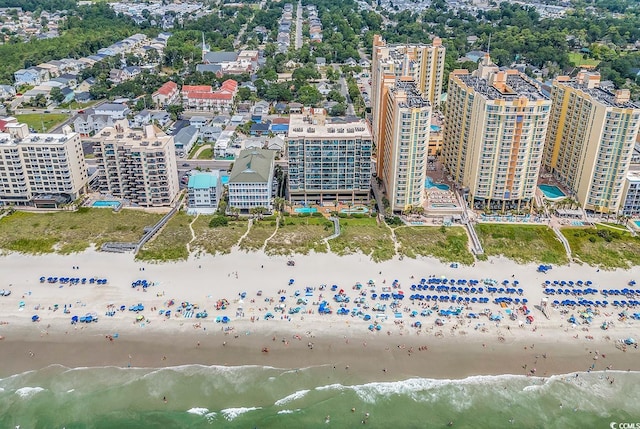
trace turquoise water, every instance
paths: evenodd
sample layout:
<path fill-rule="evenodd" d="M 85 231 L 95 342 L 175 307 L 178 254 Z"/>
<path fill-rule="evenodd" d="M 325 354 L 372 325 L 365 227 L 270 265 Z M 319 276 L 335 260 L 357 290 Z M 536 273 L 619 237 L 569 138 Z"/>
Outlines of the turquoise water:
<path fill-rule="evenodd" d="M 117 208 L 121 206 L 121 203 L 117 201 L 96 201 L 91 205 L 94 207 L 104 207 Z"/>
<path fill-rule="evenodd" d="M 611 385 L 602 372 L 581 373 L 579 377 L 572 375 L 546 378 L 507 375 L 499 376 L 480 376 L 457 380 L 414 378 L 389 382 L 361 379 L 329 365 L 293 370 L 256 366 L 231 367 L 190 365 L 160 369 L 106 367 L 70 369 L 60 366 L 53 366 L 0 379 L 0 427 L 88 429 L 169 428 L 349 428 L 359 426 L 368 412 L 367 428 L 441 428 L 452 422 L 454 428 L 608 428 L 611 422 L 640 422 L 640 413 L 637 402 L 640 373 L 611 371 L 607 374 L 616 380 Z"/>
<path fill-rule="evenodd" d="M 441 127 L 440 126 L 432 125 L 430 127 L 431 131 L 435 132 L 439 132 L 441 129 Z"/>
<path fill-rule="evenodd" d="M 229 176 L 222 176 L 221 178 L 221 182 L 223 185 L 227 185 L 229 181 Z"/>
<path fill-rule="evenodd" d="M 455 204 L 443 203 L 434 203 L 430 205 L 432 206 L 430 207 L 437 208 L 455 208 L 456 206 Z"/>
<path fill-rule="evenodd" d="M 341 209 L 340 211 L 341 213 L 350 214 L 364 214 L 368 213 L 369 209 L 367 207 L 361 206 L 351 207 L 353 208 Z"/>
<path fill-rule="evenodd" d="M 317 212 L 317 208 L 309 207 L 304 207 L 300 208 L 296 208 L 293 210 L 297 213 L 315 213 Z"/>
<path fill-rule="evenodd" d="M 427 176 L 426 180 L 425 181 L 425 188 L 427 189 L 434 188 L 434 187 L 440 190 L 444 190 L 446 191 L 450 189 L 448 185 L 441 183 L 434 182 L 431 177 Z"/>
<path fill-rule="evenodd" d="M 640 228 L 640 220 L 635 220 L 634 223 L 636 226 L 636 227 Z"/>
<path fill-rule="evenodd" d="M 559 188 L 557 186 L 549 185 L 541 184 L 543 185 L 539 185 L 540 190 L 542 191 L 546 198 L 551 199 L 556 199 L 561 198 L 566 196 L 566 194 Z"/>

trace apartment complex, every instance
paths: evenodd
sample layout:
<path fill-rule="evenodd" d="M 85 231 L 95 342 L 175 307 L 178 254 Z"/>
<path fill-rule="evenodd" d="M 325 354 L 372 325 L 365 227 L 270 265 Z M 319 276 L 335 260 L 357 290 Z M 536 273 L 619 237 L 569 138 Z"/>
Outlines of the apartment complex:
<path fill-rule="evenodd" d="M 172 136 L 167 136 L 152 125 L 147 125 L 141 130 L 133 130 L 126 127 L 126 121 L 104 129 L 97 136 L 94 145 L 94 152 L 98 168 L 98 189 L 101 193 L 120 198 L 140 207 L 156 207 L 169 206 L 174 200 L 179 190 L 179 186 L 174 142 Z"/>
<path fill-rule="evenodd" d="M 275 152 L 270 150 L 253 148 L 255 149 L 250 149 L 242 150 L 234 163 L 229 179 L 228 186 L 229 208 L 235 207 L 244 213 L 249 213 L 250 209 L 257 207 L 263 207 L 272 212 L 273 207 L 274 181 Z"/>
<path fill-rule="evenodd" d="M 640 124 L 640 104 L 630 101 L 630 94 L 628 90 L 619 90 L 612 92 L 599 88 L 599 73 L 580 72 L 575 80 L 562 75 L 554 81 L 551 94 L 553 105 L 544 156 L 544 166 L 566 187 L 579 203 L 582 208 L 590 211 L 606 213 L 617 213 L 623 202 L 623 190 Z"/>
<path fill-rule="evenodd" d="M 425 201 L 424 187 L 426 179 L 426 169 L 431 117 L 431 105 L 427 98 L 419 92 L 412 78 L 405 77 L 395 83 L 387 93 L 384 141 L 378 148 L 378 168 L 380 172 L 378 176 L 382 181 L 392 212 L 402 211 L 412 207 L 421 206 Z"/>
<path fill-rule="evenodd" d="M 439 37 L 434 39 L 431 45 L 389 45 L 377 34 L 373 41 L 371 93 L 372 117 L 372 129 L 376 150 L 376 176 L 382 180 L 393 211 L 400 211 L 412 206 L 421 205 L 424 201 L 424 184 L 426 176 L 426 160 L 430 137 L 430 119 L 433 107 L 438 106 L 441 96 L 444 67 L 445 49 Z"/>
<path fill-rule="evenodd" d="M 455 70 L 450 76 L 443 136 L 443 156 L 446 169 L 466 195 L 469 204 L 478 209 L 488 208 L 498 210 L 525 208 L 535 195 L 552 100 L 543 94 L 538 86 L 526 76 L 514 70 L 500 71 L 487 54 L 476 71 L 472 75 L 466 70 Z"/>
<path fill-rule="evenodd" d="M 362 120 L 355 118 L 327 118 L 323 109 L 310 109 L 307 113 L 291 115 L 287 143 L 289 170 L 289 200 L 296 203 L 322 204 L 337 202 L 361 203 L 366 204 L 369 200 L 371 177 L 372 136 L 367 124 Z"/>
<path fill-rule="evenodd" d="M 214 90 L 210 85 L 184 85 L 181 90 L 182 100 L 182 104 L 185 109 L 204 111 L 211 111 L 226 112 L 230 111 L 233 105 L 234 99 L 238 89 L 238 85 L 236 81 L 230 79 L 223 82 L 221 86 L 218 90 Z"/>
<path fill-rule="evenodd" d="M 6 125 L 4 133 L 0 133 L 0 203 L 22 205 L 32 204 L 42 207 L 54 207 L 61 203 L 69 202 L 78 198 L 85 188 L 88 180 L 87 168 L 84 159 L 80 137 L 77 133 L 69 132 L 58 134 L 31 134 L 26 124 L 11 123 Z"/>

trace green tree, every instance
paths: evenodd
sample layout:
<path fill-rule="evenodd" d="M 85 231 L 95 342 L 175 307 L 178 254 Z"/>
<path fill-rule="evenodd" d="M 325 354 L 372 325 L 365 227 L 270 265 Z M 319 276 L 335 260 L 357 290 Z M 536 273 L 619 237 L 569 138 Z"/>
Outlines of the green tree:
<path fill-rule="evenodd" d="M 50 92 L 50 99 L 59 104 L 63 101 L 65 97 L 60 88 L 56 87 L 53 87 Z"/>
<path fill-rule="evenodd" d="M 318 89 L 314 86 L 310 85 L 304 85 L 299 89 L 297 94 L 297 98 L 299 102 L 306 106 L 317 106 L 323 98 L 321 94 Z"/>
<path fill-rule="evenodd" d="M 169 105 L 166 109 L 168 113 L 170 113 L 171 117 L 173 120 L 177 120 L 183 112 L 185 108 L 181 105 L 177 104 L 174 105 Z"/>

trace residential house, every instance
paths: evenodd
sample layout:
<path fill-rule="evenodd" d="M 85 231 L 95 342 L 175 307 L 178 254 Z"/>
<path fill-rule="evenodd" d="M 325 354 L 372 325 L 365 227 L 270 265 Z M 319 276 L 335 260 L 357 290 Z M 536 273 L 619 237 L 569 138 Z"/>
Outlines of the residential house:
<path fill-rule="evenodd" d="M 203 141 L 208 142 L 217 140 L 220 135 L 222 131 L 221 127 L 217 125 L 211 125 L 209 126 L 203 126 L 200 130 L 200 135 Z"/>
<path fill-rule="evenodd" d="M 3 99 L 7 99 L 11 98 L 16 95 L 16 91 L 14 87 L 10 85 L 0 85 L 0 98 Z"/>
<path fill-rule="evenodd" d="M 285 148 L 285 140 L 282 136 L 278 135 L 274 136 L 274 137 L 267 139 L 266 148 L 270 150 L 272 150 L 276 152 L 278 156 L 282 156 L 284 152 Z"/>
<path fill-rule="evenodd" d="M 285 118 L 274 118 L 272 121 L 270 131 L 275 134 L 287 134 L 289 130 L 289 123 L 290 119 L 287 117 L 283 117 Z"/>
<path fill-rule="evenodd" d="M 251 82 L 249 81 L 247 81 L 240 84 L 240 88 L 246 88 L 250 90 L 251 92 L 255 92 L 257 91 L 257 87 Z"/>
<path fill-rule="evenodd" d="M 256 123 L 252 124 L 250 128 L 250 134 L 253 136 L 261 136 L 269 133 L 269 131 L 271 124 L 271 122 L 272 121 L 268 120 L 264 122 Z"/>
<path fill-rule="evenodd" d="M 119 119 L 123 119 L 129 114 L 130 110 L 127 106 L 123 104 L 110 103 L 106 103 L 99 106 L 95 107 L 95 115 L 104 115 L 112 117 L 115 120 Z"/>
<path fill-rule="evenodd" d="M 170 105 L 179 103 L 179 94 L 178 85 L 172 81 L 168 81 L 162 85 L 159 89 L 152 94 L 152 99 L 157 108 L 163 108 Z"/>
<path fill-rule="evenodd" d="M 209 120 L 208 118 L 201 116 L 194 116 L 189 119 L 190 125 L 195 127 L 195 128 L 199 130 L 200 129 L 208 124 Z"/>
<path fill-rule="evenodd" d="M 316 57 L 315 59 L 316 63 L 316 67 L 320 68 L 321 67 L 325 67 L 326 65 L 326 58 L 324 57 Z"/>
<path fill-rule="evenodd" d="M 358 65 L 358 62 L 354 59 L 351 56 L 344 61 L 345 66 L 346 65 L 352 67 L 354 67 Z"/>
<path fill-rule="evenodd" d="M 163 127 L 167 125 L 171 120 L 171 117 L 169 113 L 165 112 L 156 112 L 158 113 L 153 113 L 151 117 L 151 121 L 159 126 Z"/>
<path fill-rule="evenodd" d="M 151 114 L 149 110 L 145 109 L 134 115 L 134 116 L 130 123 L 132 128 L 142 128 L 142 127 L 151 123 Z"/>
<path fill-rule="evenodd" d="M 187 209 L 187 214 L 213 214 L 217 209 L 218 203 L 222 194 L 223 187 L 220 178 L 219 171 L 214 170 L 210 172 L 200 172 L 190 175 L 187 187 L 188 190 Z"/>
<path fill-rule="evenodd" d="M 259 101 L 254 104 L 253 109 L 252 111 L 254 115 L 265 115 L 269 113 L 269 103 L 265 101 Z"/>
<path fill-rule="evenodd" d="M 274 109 L 278 115 L 279 113 L 280 115 L 285 113 L 287 109 L 287 104 L 282 102 L 279 102 L 275 104 Z"/>
<path fill-rule="evenodd" d="M 294 102 L 290 103 L 289 103 L 288 109 L 289 107 L 289 113 L 293 114 L 297 114 L 302 113 L 302 110 L 304 106 L 302 104 Z"/>
<path fill-rule="evenodd" d="M 189 153 L 196 142 L 198 138 L 199 134 L 198 130 L 194 125 L 190 125 L 180 129 L 178 133 L 174 136 L 176 154 L 181 157 L 186 157 Z"/>
<path fill-rule="evenodd" d="M 33 67 L 27 69 L 21 69 L 15 72 L 14 73 L 15 86 L 28 85 L 38 85 L 44 80 L 48 80 L 48 72 L 45 76 L 47 77 L 43 80 L 43 75 L 40 71 Z"/>
<path fill-rule="evenodd" d="M 233 144 L 235 132 L 234 130 L 224 130 L 219 135 L 214 146 L 214 156 L 217 158 L 224 158 L 229 155 L 229 151 Z"/>
<path fill-rule="evenodd" d="M 324 82 L 317 84 L 317 86 L 316 86 L 321 95 L 325 96 L 326 97 L 333 89 L 332 85 L 329 84 L 325 82 Z"/>
<path fill-rule="evenodd" d="M 240 152 L 239 156 L 235 161 L 229 179 L 228 186 L 229 208 L 233 207 L 239 209 L 241 213 L 248 213 L 253 208 L 258 207 L 262 207 L 270 212 L 273 208 L 274 180 L 275 152 L 264 149 L 248 149 Z"/>

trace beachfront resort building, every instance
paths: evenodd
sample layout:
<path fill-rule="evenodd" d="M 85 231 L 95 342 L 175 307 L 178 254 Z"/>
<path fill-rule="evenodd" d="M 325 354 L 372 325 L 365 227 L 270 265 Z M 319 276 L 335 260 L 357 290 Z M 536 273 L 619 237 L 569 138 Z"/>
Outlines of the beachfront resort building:
<path fill-rule="evenodd" d="M 551 95 L 553 103 L 544 157 L 544 166 L 559 181 L 563 184 L 584 210 L 600 213 L 617 213 L 623 203 L 623 189 L 634 149 L 635 141 L 640 125 L 640 104 L 631 101 L 629 90 L 619 90 L 612 92 L 599 87 L 600 77 L 599 73 L 580 72 L 575 80 L 565 76 L 558 77 L 553 83 Z"/>
<path fill-rule="evenodd" d="M 420 94 L 412 78 L 406 76 L 396 82 L 394 86 L 387 92 L 384 140 L 378 149 L 379 177 L 382 181 L 392 212 L 400 212 L 415 207 L 421 207 L 425 201 L 425 194 L 424 189 L 426 178 L 427 154 L 429 142 L 430 125 L 432 109 L 430 103 L 425 96 Z"/>
<path fill-rule="evenodd" d="M 95 137 L 94 146 L 94 153 L 98 169 L 98 190 L 102 193 L 121 199 L 135 206 L 146 207 L 162 207 L 171 205 L 179 191 L 175 148 L 173 136 L 168 136 L 152 125 L 147 125 L 141 130 L 127 129 L 126 122 L 122 120 L 113 127 L 108 127 Z"/>
<path fill-rule="evenodd" d="M 426 175 L 426 160 L 430 137 L 430 118 L 433 107 L 438 105 L 441 97 L 445 50 L 439 38 L 434 38 L 432 45 L 388 45 L 380 36 L 376 35 L 373 42 L 373 59 L 371 65 L 372 134 L 377 148 L 376 176 L 383 181 L 385 191 L 393 211 L 401 211 L 413 206 L 421 206 L 424 202 L 424 183 Z"/>
<path fill-rule="evenodd" d="M 63 133 L 55 134 L 30 133 L 27 124 L 10 123 L 5 125 L 5 131 L 0 134 L 0 203 L 4 205 L 32 205 L 49 208 L 75 200 L 85 191 L 88 180 L 87 168 L 85 163 L 80 136 L 67 127 Z"/>
<path fill-rule="evenodd" d="M 187 202 L 189 214 L 209 214 L 214 213 L 217 209 L 222 191 L 222 186 L 218 170 L 209 172 L 200 172 L 190 175 L 188 183 L 188 198 Z"/>
<path fill-rule="evenodd" d="M 234 207 L 240 210 L 241 213 L 249 213 L 252 208 L 261 207 L 265 208 L 270 213 L 273 209 L 273 198 L 275 190 L 274 181 L 275 155 L 275 151 L 264 149 L 253 148 L 240 151 L 239 155 L 235 161 L 229 177 L 228 188 L 228 205 L 229 209 Z"/>
<path fill-rule="evenodd" d="M 471 74 L 466 70 L 455 70 L 450 74 L 446 113 L 444 123 L 442 151 L 445 167 L 472 207 L 477 209 L 506 210 L 510 209 L 517 210 L 530 207 L 535 194 L 551 106 L 551 100 L 541 92 L 540 87 L 526 76 L 515 70 L 499 70 L 486 54 L 476 71 Z"/>
<path fill-rule="evenodd" d="M 626 177 L 622 193 L 623 195 L 622 203 L 620 209 L 621 214 L 625 216 L 636 217 L 640 216 L 640 170 L 634 168 L 629 170 Z"/>
<path fill-rule="evenodd" d="M 367 123 L 358 118 L 328 118 L 324 110 L 312 108 L 302 114 L 295 114 L 290 116 L 287 144 L 289 173 L 289 198 L 291 202 L 307 204 L 333 205 L 337 203 L 368 204 L 371 185 L 371 173 L 372 137 Z"/>

